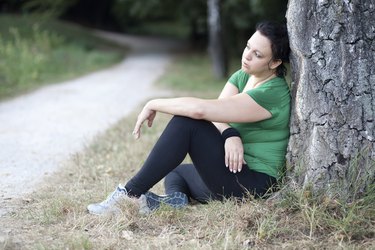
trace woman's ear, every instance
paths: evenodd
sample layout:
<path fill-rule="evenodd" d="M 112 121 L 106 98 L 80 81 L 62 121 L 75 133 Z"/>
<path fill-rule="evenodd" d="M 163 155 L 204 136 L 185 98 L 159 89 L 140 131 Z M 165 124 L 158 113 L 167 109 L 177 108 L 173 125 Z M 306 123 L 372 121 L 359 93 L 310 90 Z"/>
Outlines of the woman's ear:
<path fill-rule="evenodd" d="M 275 69 L 280 65 L 282 64 L 282 60 L 281 59 L 277 59 L 275 60 L 271 60 L 269 63 L 269 68 L 273 70 L 274 69 Z"/>

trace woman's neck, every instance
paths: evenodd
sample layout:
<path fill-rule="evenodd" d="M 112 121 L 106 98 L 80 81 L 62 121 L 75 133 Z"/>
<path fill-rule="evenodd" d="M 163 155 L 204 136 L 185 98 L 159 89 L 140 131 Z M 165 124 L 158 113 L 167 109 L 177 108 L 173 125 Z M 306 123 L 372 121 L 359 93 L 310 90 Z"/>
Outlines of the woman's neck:
<path fill-rule="evenodd" d="M 251 75 L 250 81 L 252 86 L 252 88 L 254 88 L 273 78 L 276 77 L 275 73 L 273 72 L 267 75 L 261 76 L 259 76 Z"/>

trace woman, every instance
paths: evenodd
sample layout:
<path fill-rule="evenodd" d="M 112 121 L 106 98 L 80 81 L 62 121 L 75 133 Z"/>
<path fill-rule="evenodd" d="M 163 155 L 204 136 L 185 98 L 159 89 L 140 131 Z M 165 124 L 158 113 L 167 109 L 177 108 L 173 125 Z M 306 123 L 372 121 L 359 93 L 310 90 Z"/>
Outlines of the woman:
<path fill-rule="evenodd" d="M 251 195 L 261 197 L 274 187 L 283 170 L 289 134 L 290 100 L 289 88 L 284 78 L 286 72 L 283 62 L 287 62 L 290 51 L 286 26 L 264 21 L 256 26 L 256 31 L 248 41 L 243 53 L 241 69 L 232 75 L 224 87 L 218 99 L 211 100 L 188 97 L 165 99 L 155 99 L 148 102 L 139 115 L 133 133 L 136 138 L 140 138 L 142 124 L 147 121 L 148 126 L 151 127 L 157 111 L 174 115 L 152 150 L 141 169 L 124 187 L 119 186 L 104 202 L 88 205 L 88 212 L 95 214 L 100 214 L 119 211 L 119 202 L 125 198 L 138 198 L 143 212 L 149 212 L 159 207 L 162 202 L 176 208 L 186 206 L 190 197 L 203 203 L 213 199 L 232 197 L 242 198 Z M 147 191 L 165 177 L 166 196 L 160 196 Z M 194 164 L 180 164 L 188 153 Z"/>

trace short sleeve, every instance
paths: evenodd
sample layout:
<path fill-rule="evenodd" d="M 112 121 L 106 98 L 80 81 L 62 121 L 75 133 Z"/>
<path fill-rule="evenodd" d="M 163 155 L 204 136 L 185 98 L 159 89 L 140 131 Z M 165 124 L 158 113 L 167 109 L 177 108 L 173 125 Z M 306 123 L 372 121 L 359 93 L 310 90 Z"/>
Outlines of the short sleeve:
<path fill-rule="evenodd" d="M 249 76 L 247 73 L 240 69 L 231 76 L 228 81 L 229 82 L 238 88 L 241 93 L 243 90 L 249 78 Z"/>
<path fill-rule="evenodd" d="M 289 89 L 284 79 L 282 78 L 276 78 L 265 84 L 260 87 L 250 90 L 246 92 L 256 102 L 261 106 L 267 110 L 273 115 L 275 115 L 279 109 L 285 105 L 289 105 L 290 97 Z"/>

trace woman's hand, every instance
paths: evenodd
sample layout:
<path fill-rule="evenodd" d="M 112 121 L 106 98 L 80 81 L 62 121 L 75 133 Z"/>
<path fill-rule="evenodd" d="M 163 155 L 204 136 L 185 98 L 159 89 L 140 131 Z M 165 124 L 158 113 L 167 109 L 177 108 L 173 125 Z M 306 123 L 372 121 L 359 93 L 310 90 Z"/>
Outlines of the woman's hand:
<path fill-rule="evenodd" d="M 137 140 L 140 136 L 141 132 L 141 128 L 143 124 L 146 120 L 148 121 L 147 123 L 148 127 L 151 127 L 153 123 L 154 119 L 156 115 L 156 111 L 149 108 L 148 107 L 147 103 L 141 112 L 138 116 L 136 124 L 133 131 L 133 134 Z"/>
<path fill-rule="evenodd" d="M 242 141 L 240 137 L 234 136 L 235 137 L 230 137 L 226 139 L 224 147 L 225 147 L 225 165 L 230 168 L 229 169 L 232 173 L 240 172 L 242 169 L 243 164 L 245 163 L 244 158 L 244 151 Z"/>

